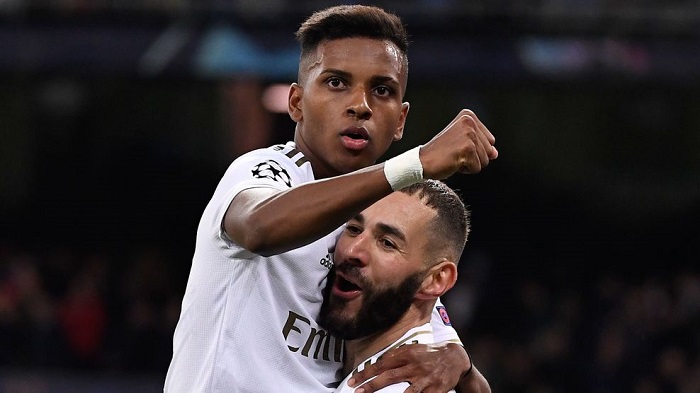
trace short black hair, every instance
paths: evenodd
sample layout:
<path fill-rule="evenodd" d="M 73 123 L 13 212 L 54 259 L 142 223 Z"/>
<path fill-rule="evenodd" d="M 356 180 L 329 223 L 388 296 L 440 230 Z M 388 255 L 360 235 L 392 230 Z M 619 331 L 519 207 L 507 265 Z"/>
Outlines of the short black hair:
<path fill-rule="evenodd" d="M 471 230 L 470 213 L 459 194 L 443 182 L 438 180 L 427 179 L 404 188 L 399 191 L 408 195 L 416 195 L 428 206 L 436 211 L 436 217 L 430 225 L 430 232 L 427 236 L 432 236 L 434 248 L 447 247 L 452 254 L 453 262 L 458 263 Z"/>
<path fill-rule="evenodd" d="M 396 15 L 378 7 L 361 5 L 341 5 L 324 9 L 314 13 L 302 23 L 296 34 L 296 38 L 301 48 L 301 61 L 313 53 L 322 41 L 358 37 L 390 41 L 397 47 L 402 54 L 404 64 L 408 66 L 407 53 L 409 42 L 408 33 L 401 19 Z"/>

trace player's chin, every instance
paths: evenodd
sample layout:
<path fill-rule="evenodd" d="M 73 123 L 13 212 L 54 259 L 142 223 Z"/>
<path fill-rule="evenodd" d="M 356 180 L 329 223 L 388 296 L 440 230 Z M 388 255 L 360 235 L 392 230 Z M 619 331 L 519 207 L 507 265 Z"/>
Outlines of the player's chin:
<path fill-rule="evenodd" d="M 338 160 L 336 163 L 337 167 L 342 168 L 344 173 L 347 173 L 362 169 L 375 164 L 379 157 L 372 148 L 366 148 L 366 149 L 359 151 L 344 149 L 343 153 L 337 156 Z"/>

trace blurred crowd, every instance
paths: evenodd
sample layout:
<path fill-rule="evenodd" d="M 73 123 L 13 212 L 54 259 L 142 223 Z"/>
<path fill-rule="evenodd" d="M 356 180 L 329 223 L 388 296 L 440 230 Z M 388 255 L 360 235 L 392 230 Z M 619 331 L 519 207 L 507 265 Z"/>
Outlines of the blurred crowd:
<path fill-rule="evenodd" d="M 164 374 L 172 352 L 171 337 L 178 316 L 182 292 L 173 270 L 169 265 L 171 259 L 159 250 L 152 248 L 114 252 L 104 251 L 86 253 L 68 249 L 55 249 L 44 252 L 33 252 L 4 246 L 0 251 L 0 324 L 0 369 L 33 369 L 52 370 L 59 369 L 93 373 L 110 372 L 122 372 L 132 374 Z"/>
<path fill-rule="evenodd" d="M 474 335 L 462 334 L 470 345 L 479 368 L 487 375 L 496 392 L 624 392 L 647 393 L 675 392 L 684 393 L 697 392 L 700 386 L 700 273 L 679 272 L 663 278 L 635 279 L 603 274 L 586 284 L 554 283 L 533 277 L 520 277 L 511 288 L 501 288 L 511 294 L 498 309 L 483 310 L 477 317 L 487 318 L 492 313 L 499 314 L 500 326 L 483 326 Z"/>
<path fill-rule="evenodd" d="M 458 286 L 444 299 L 478 367 L 487 376 L 495 392 L 630 392 L 641 393 L 674 392 L 684 393 L 697 392 L 700 381 L 700 273 L 690 270 L 677 272 L 660 277 L 636 278 L 603 274 L 588 282 L 577 283 L 553 282 L 546 276 L 488 277 L 469 270 L 462 273 Z M 33 251 L 6 244 L 0 247 L 0 364 L 0 370 L 66 371 L 114 374 L 164 376 L 171 354 L 172 333 L 177 319 L 189 262 L 184 255 L 172 255 L 155 246 L 114 250 L 81 251 L 58 247 L 41 251 Z M 480 266 L 467 260 L 462 266 Z"/>

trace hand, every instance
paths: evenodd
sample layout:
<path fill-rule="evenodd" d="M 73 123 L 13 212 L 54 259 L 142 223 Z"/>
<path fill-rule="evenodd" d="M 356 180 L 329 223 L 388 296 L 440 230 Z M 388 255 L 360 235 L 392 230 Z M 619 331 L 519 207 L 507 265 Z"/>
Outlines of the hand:
<path fill-rule="evenodd" d="M 440 343 L 442 344 L 417 344 L 405 345 L 387 352 L 376 362 L 355 375 L 349 382 L 351 387 L 359 385 L 368 379 L 376 375 L 376 377 L 360 387 L 356 392 L 361 393 L 371 393 L 390 385 L 408 380 L 411 385 L 405 392 L 444 393 L 456 387 L 460 378 L 471 366 L 470 359 L 461 345 Z"/>
<path fill-rule="evenodd" d="M 498 157 L 498 152 L 494 146 L 495 138 L 473 111 L 464 108 L 452 121 L 451 123 L 430 141 L 423 146 L 420 151 L 420 159 L 423 166 L 424 178 L 436 179 L 440 180 L 448 177 L 457 172 L 468 174 L 478 173 L 488 165 L 490 161 Z"/>

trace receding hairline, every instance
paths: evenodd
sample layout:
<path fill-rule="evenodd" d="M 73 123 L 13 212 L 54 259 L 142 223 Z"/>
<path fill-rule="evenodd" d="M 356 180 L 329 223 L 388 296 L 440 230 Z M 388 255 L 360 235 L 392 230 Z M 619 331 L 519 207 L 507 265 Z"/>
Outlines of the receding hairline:
<path fill-rule="evenodd" d="M 432 240 L 428 243 L 432 253 L 437 254 L 443 248 L 446 252 L 443 256 L 458 264 L 467 242 L 471 228 L 471 213 L 458 193 L 441 181 L 433 180 L 425 180 L 402 189 L 398 191 L 417 198 L 436 214 L 427 225 L 428 231 L 427 236 Z M 451 228 L 447 233 L 444 228 Z"/>

